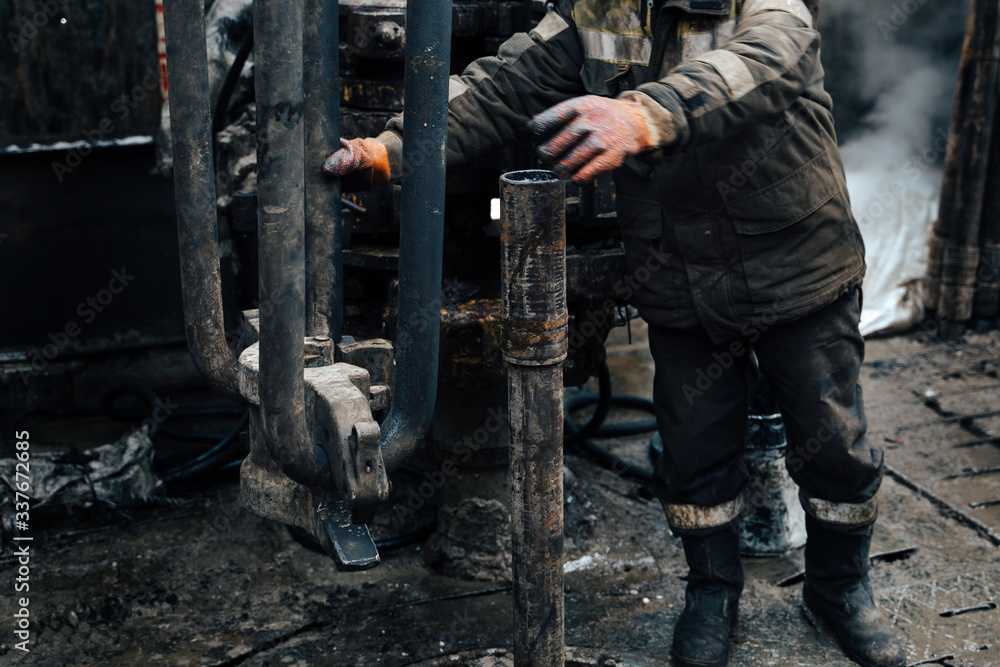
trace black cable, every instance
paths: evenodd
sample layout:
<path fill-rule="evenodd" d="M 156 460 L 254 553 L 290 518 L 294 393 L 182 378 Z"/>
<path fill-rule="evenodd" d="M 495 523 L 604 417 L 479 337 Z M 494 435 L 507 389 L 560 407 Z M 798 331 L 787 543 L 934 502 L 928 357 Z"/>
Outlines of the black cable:
<path fill-rule="evenodd" d="M 254 40 L 254 35 L 252 27 L 235 57 L 234 62 L 228 73 L 220 91 L 212 121 L 212 131 L 213 139 L 225 126 L 225 122 L 232 96 L 242 73 L 245 64 L 253 48 Z"/>
<path fill-rule="evenodd" d="M 596 404 L 600 407 L 601 403 L 606 400 L 609 409 L 611 406 L 654 413 L 654 406 L 651 400 L 629 395 L 611 395 L 609 387 L 607 400 L 600 395 L 588 394 L 580 394 L 567 398 L 564 403 L 564 410 L 568 413 Z M 655 416 L 645 420 L 628 423 L 604 424 L 602 417 L 601 423 L 590 429 L 589 437 L 623 437 L 637 435 L 657 430 Z M 574 439 L 586 428 L 594 425 L 596 419 L 592 418 L 584 427 L 574 421 L 579 431 L 573 434 Z M 573 443 L 564 438 L 567 445 Z"/>
<path fill-rule="evenodd" d="M 212 447 L 192 458 L 175 465 L 159 473 L 163 481 L 172 482 L 184 480 L 227 465 L 232 462 L 233 453 L 225 451 L 245 426 L 249 417 L 249 409 L 232 406 L 166 409 L 157 392 L 150 388 L 142 385 L 127 384 L 114 387 L 105 393 L 101 401 L 104 412 L 114 419 L 121 421 L 142 421 L 148 424 L 150 438 L 162 435 L 179 439 L 215 443 Z M 190 431 L 164 426 L 165 419 L 178 420 L 217 416 L 241 416 L 236 426 L 226 433 L 215 433 Z M 126 407 L 121 406 L 122 398 L 132 397 L 137 404 Z M 157 410 L 164 410 L 162 417 L 156 414 Z"/>
<path fill-rule="evenodd" d="M 435 523 L 430 523 L 392 538 L 375 541 L 376 548 L 381 552 L 396 550 L 425 540 L 433 531 L 435 527 Z"/>
<path fill-rule="evenodd" d="M 186 431 L 165 427 L 160 427 L 159 434 L 176 439 L 187 440 L 199 442 L 216 442 L 225 437 L 225 433 L 190 431 Z"/>
<path fill-rule="evenodd" d="M 569 397 L 564 402 L 564 442 L 568 444 L 574 443 L 601 466 L 621 476 L 630 478 L 641 483 L 655 484 L 655 477 L 653 472 L 630 463 L 594 443 L 590 437 L 618 437 L 643 433 L 657 430 L 655 418 L 635 423 L 608 425 L 603 424 L 612 405 L 654 413 L 654 406 L 652 401 L 638 397 L 625 395 L 615 395 L 611 393 L 611 379 L 605 362 L 598 373 L 599 394 L 581 394 Z M 598 408 L 587 424 L 581 425 L 574 421 L 570 415 L 572 411 L 597 403 Z M 591 433 L 589 438 L 581 436 L 585 429 Z"/>
<path fill-rule="evenodd" d="M 220 407 L 218 408 L 204 408 L 178 409 L 170 414 L 171 420 L 211 416 L 243 416 L 245 408 L 233 407 Z M 207 442 L 216 442 L 226 437 L 226 433 L 220 433 L 193 431 L 188 431 L 160 425 L 159 434 L 177 439 Z"/>
<path fill-rule="evenodd" d="M 249 420 L 249 409 L 245 409 L 241 418 L 234 428 L 220 441 L 214 446 L 193 459 L 161 473 L 161 478 L 167 483 L 188 479 L 232 462 L 231 454 L 225 452 L 231 442 L 237 437 Z"/>
<path fill-rule="evenodd" d="M 631 464 L 620 457 L 602 448 L 589 439 L 585 439 L 576 445 L 603 467 L 621 476 L 630 478 L 643 483 L 653 483 L 655 479 L 653 472 L 649 470 Z M 564 427 L 572 433 L 577 432 L 576 423 L 571 420 L 567 419 Z"/>
<path fill-rule="evenodd" d="M 228 407 L 221 407 L 187 408 L 179 408 L 171 413 L 171 418 L 186 418 L 212 416 L 240 416 L 245 412 L 245 408 L 236 406 Z"/>
<path fill-rule="evenodd" d="M 114 387 L 107 391 L 102 398 L 101 402 L 103 411 L 113 419 L 127 422 L 151 418 L 156 409 L 159 398 L 150 388 L 140 385 L 126 384 Z M 117 405 L 118 400 L 126 396 L 136 397 L 145 409 L 140 411 L 134 411 L 124 410 Z M 158 433 L 161 420 L 150 419 L 149 437 L 153 437 Z"/>
<path fill-rule="evenodd" d="M 564 411 L 567 415 L 572 411 L 596 403 L 597 407 L 590 420 L 577 431 L 564 434 L 564 445 L 574 445 L 596 434 L 605 420 L 610 410 L 612 400 L 610 371 L 606 362 L 603 359 L 597 373 L 599 393 L 594 401 L 594 394 L 582 394 L 569 397 L 564 401 Z"/>

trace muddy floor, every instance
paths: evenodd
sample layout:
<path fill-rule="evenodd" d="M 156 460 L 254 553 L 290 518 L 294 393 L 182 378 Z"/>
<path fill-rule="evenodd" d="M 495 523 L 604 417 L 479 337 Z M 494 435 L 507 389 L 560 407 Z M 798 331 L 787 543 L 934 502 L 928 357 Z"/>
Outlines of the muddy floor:
<path fill-rule="evenodd" d="M 394 506 L 383 509 L 372 530 L 377 540 L 391 542 L 432 524 L 443 505 L 436 535 L 383 551 L 383 565 L 362 573 L 337 573 L 330 560 L 295 541 L 284 527 L 257 518 L 238 505 L 238 478 L 233 470 L 194 485 L 167 489 L 164 500 L 118 512 L 81 512 L 51 519 L 33 532 L 30 582 L 31 652 L 16 650 L 13 626 L 17 564 L 6 541 L 0 567 L 0 663 L 15 665 L 409 665 L 466 650 L 510 647 L 512 627 L 503 511 L 496 511 L 504 483 L 501 468 L 469 469 L 449 479 L 449 487 L 481 490 L 479 505 L 461 505 L 460 494 L 443 487 L 411 514 L 401 510 L 433 460 L 394 477 Z M 871 438 L 884 444 L 888 466 L 873 554 L 915 547 L 903 558 L 877 559 L 872 579 L 877 601 L 903 636 L 910 665 L 1000 666 L 1000 386 L 1000 334 L 970 335 L 959 345 L 929 341 L 921 334 L 869 341 L 863 381 Z M 648 664 L 666 664 L 673 623 L 682 606 L 684 566 L 678 539 L 669 534 L 659 505 L 637 484 L 603 469 L 575 450 L 566 454 L 566 643 L 644 657 Z M 779 558 L 746 558 L 747 580 L 731 665 L 850 666 L 832 640 L 808 624 L 800 612 L 801 549 Z M 608 352 L 617 392 L 648 396 L 652 367 L 641 329 L 634 329 L 631 343 L 617 331 Z M 24 419 L 36 448 L 67 445 L 68 431 L 82 441 L 122 430 L 95 417 L 73 419 L 35 416 Z M 635 464 L 646 465 L 648 435 L 601 442 Z M 612 420 L 629 420 L 642 415 L 614 412 Z"/>

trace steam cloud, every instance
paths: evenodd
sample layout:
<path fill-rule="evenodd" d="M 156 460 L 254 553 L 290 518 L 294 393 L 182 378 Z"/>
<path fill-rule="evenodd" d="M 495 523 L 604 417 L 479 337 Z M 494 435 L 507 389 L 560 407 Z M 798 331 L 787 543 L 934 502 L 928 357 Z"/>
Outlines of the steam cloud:
<path fill-rule="evenodd" d="M 907 326 L 923 314 L 919 286 L 927 268 L 927 242 L 937 211 L 947 136 L 968 3 L 946 3 L 940 0 L 900 0 L 892 3 L 867 0 L 833 0 L 821 4 L 821 31 L 824 35 L 827 88 L 833 96 L 852 206 L 866 243 L 869 271 L 864 285 L 866 310 L 862 315 L 862 333 Z"/>

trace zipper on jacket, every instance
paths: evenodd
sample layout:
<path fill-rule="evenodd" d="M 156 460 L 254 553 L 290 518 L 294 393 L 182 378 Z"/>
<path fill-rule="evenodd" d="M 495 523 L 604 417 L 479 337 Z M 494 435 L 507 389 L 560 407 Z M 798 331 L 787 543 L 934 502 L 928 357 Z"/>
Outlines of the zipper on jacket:
<path fill-rule="evenodd" d="M 657 8 L 652 0 L 647 0 L 649 5 L 652 35 L 652 50 L 649 66 L 646 70 L 646 81 L 655 81 L 661 77 L 662 63 L 668 44 L 668 39 L 678 39 L 673 30 L 676 26 L 676 16 L 667 15 L 669 10 L 661 4 Z"/>
<path fill-rule="evenodd" d="M 640 20 L 640 27 L 645 28 L 649 23 L 650 18 L 653 11 L 654 4 L 654 0 L 646 0 L 645 5 L 641 13 Z"/>

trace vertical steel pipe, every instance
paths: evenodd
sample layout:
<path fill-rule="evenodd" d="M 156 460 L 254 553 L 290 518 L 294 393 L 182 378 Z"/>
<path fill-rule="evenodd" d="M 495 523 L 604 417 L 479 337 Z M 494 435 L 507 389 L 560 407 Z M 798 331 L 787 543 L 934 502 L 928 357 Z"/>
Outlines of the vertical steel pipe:
<path fill-rule="evenodd" d="M 203 47 L 206 37 L 204 22 L 204 0 L 170 0 L 164 8 L 164 23 L 170 86 L 169 108 L 173 146 L 173 166 L 184 316 L 187 342 L 196 367 L 213 389 L 242 402 L 238 385 L 238 368 L 235 357 L 226 344 L 222 301 L 209 90 L 207 52 Z"/>
<path fill-rule="evenodd" d="M 983 208 L 994 113 L 997 105 L 997 77 L 1000 60 L 1000 5 L 994 0 L 971 0 L 953 111 L 939 216 L 935 229 L 937 236 L 948 239 L 941 256 L 941 284 L 936 307 L 945 324 L 942 330 L 947 337 L 957 334 L 972 316 L 976 276 L 979 260 L 979 231 Z"/>
<path fill-rule="evenodd" d="M 503 355 L 508 364 L 514 620 L 514 664 L 518 667 L 548 667 L 565 664 L 563 567 L 563 365 L 568 349 L 565 285 L 566 273 L 565 184 L 549 171 L 529 170 L 505 174 L 500 181 L 502 260 L 501 326 Z"/>
<path fill-rule="evenodd" d="M 304 408 L 305 266 L 304 209 L 303 62 L 302 36 L 303 4 L 278 0 L 255 0 L 254 5 L 255 71 L 257 126 L 260 348 L 259 391 L 263 429 L 270 453 L 289 477 L 307 486 L 321 487 L 333 484 L 324 453 L 312 443 L 307 433 Z"/>
<path fill-rule="evenodd" d="M 339 148 L 340 126 L 339 25 L 339 0 L 305 0 L 307 20 L 304 25 L 303 42 L 304 57 L 305 179 L 306 331 L 309 336 L 328 336 L 339 342 L 342 331 L 343 311 L 342 291 L 341 189 L 339 179 L 331 183 L 320 167 L 327 156 Z"/>
<path fill-rule="evenodd" d="M 452 14 L 451 3 L 443 0 L 407 0 L 406 25 L 402 178 L 402 192 L 395 383 L 391 411 L 383 425 L 381 440 L 384 460 L 388 470 L 395 469 L 412 454 L 416 444 L 429 427 L 435 404 L 438 371 L 445 190 L 445 155 Z"/>

